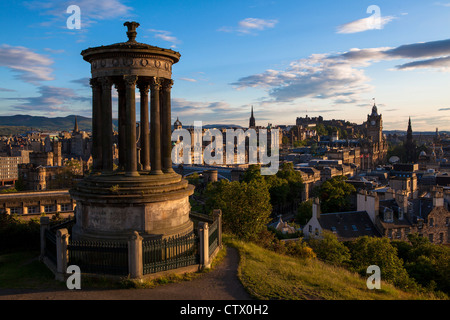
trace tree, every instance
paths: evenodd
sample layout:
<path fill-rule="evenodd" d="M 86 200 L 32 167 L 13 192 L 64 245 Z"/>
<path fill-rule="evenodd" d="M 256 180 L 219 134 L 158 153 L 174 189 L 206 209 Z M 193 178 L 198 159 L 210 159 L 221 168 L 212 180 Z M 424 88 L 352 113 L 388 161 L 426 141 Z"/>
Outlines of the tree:
<path fill-rule="evenodd" d="M 354 186 L 345 182 L 347 178 L 344 176 L 336 176 L 324 182 L 321 186 L 317 187 L 313 190 L 313 196 L 319 197 L 321 204 L 321 211 L 325 213 L 349 211 L 350 209 L 350 200 L 349 198 L 352 193 L 357 192 Z"/>
<path fill-rule="evenodd" d="M 224 232 L 229 232 L 245 240 L 253 240 L 259 232 L 264 229 L 270 220 L 270 216 L 272 209 L 270 202 L 270 195 L 267 183 L 263 180 L 256 179 L 249 182 L 230 182 L 224 179 L 208 185 L 206 191 L 207 207 L 211 211 L 214 209 L 221 209 L 223 216 L 223 226 Z"/>
<path fill-rule="evenodd" d="M 399 257 L 403 259 L 405 264 L 405 268 L 410 276 L 416 280 L 421 285 L 430 289 L 437 290 L 447 293 L 450 293 L 450 276 L 448 271 L 450 270 L 450 247 L 435 245 L 429 242 L 428 238 L 419 236 L 418 234 L 409 234 L 408 237 L 409 242 L 403 241 L 392 241 L 393 245 L 397 248 Z"/>
<path fill-rule="evenodd" d="M 355 240 L 347 243 L 351 256 L 350 268 L 365 277 L 367 269 L 370 265 L 377 265 L 381 271 L 381 279 L 389 282 L 400 288 L 407 290 L 410 289 L 414 290 L 417 289 L 417 284 L 414 280 L 410 278 L 403 264 L 403 260 L 398 257 L 397 250 L 390 242 L 389 238 L 380 238 L 364 236 L 358 238 Z"/>
<path fill-rule="evenodd" d="M 328 263 L 336 265 L 344 265 L 350 262 L 351 257 L 349 249 L 342 243 L 338 241 L 337 237 L 332 233 L 327 231 L 323 233 L 323 239 L 318 239 L 312 238 L 308 240 L 308 244 L 313 250 L 316 254 L 318 258 Z"/>
<path fill-rule="evenodd" d="M 312 198 L 308 200 L 300 203 L 297 213 L 296 217 L 296 221 L 301 225 L 304 225 L 311 219 L 312 215 Z"/>
<path fill-rule="evenodd" d="M 268 185 L 272 207 L 281 208 L 285 206 L 294 204 L 301 199 L 301 193 L 304 187 L 302 179 L 301 173 L 295 170 L 292 163 L 283 163 L 278 171 L 275 175 L 262 176 L 260 172 L 260 166 L 256 165 L 250 165 L 243 176 L 242 181 L 248 183 L 252 181 L 263 181 Z"/>

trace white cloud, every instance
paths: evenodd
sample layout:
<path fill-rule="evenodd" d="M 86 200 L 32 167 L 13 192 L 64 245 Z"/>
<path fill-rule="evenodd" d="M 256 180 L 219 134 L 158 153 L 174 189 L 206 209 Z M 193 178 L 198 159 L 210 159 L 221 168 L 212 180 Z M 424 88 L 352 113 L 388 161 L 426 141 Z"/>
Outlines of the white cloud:
<path fill-rule="evenodd" d="M 197 80 L 196 79 L 188 78 L 177 78 L 180 80 L 190 82 L 197 82 Z"/>
<path fill-rule="evenodd" d="M 86 102 L 90 101 L 91 97 L 82 97 L 77 95 L 74 90 L 67 88 L 48 86 L 39 86 L 38 91 L 39 95 L 35 97 L 27 97 L 5 98 L 8 100 L 12 100 L 23 101 L 23 104 L 13 105 L 12 108 L 19 110 L 33 112 L 33 111 L 40 112 L 67 112 L 71 110 L 73 103 L 77 101 Z"/>
<path fill-rule="evenodd" d="M 392 21 L 396 17 L 390 16 L 381 16 L 377 18 L 377 17 L 373 15 L 366 18 L 360 19 L 341 25 L 337 27 L 337 33 L 347 34 L 354 33 L 362 32 L 370 30 L 379 29 L 383 29 L 385 25 Z"/>
<path fill-rule="evenodd" d="M 147 30 L 153 33 L 154 33 L 154 37 L 162 40 L 165 41 L 172 43 L 171 47 L 176 49 L 176 45 L 180 43 L 180 42 L 175 36 L 174 37 L 170 31 L 163 30 L 149 29 Z"/>
<path fill-rule="evenodd" d="M 35 84 L 40 81 L 54 80 L 52 75 L 53 69 L 49 67 L 53 62 L 53 60 L 43 55 L 34 52 L 28 48 L 20 46 L 16 46 L 16 47 L 4 44 L 0 48 L 0 66 L 9 68 L 12 72 L 16 74 L 18 78 L 24 81 Z"/>
<path fill-rule="evenodd" d="M 356 67 L 350 61 L 346 61 L 342 59 L 336 59 L 329 55 L 325 54 L 314 54 L 307 58 L 294 61 L 284 70 L 268 70 L 263 73 L 242 78 L 232 84 L 238 88 L 253 87 L 260 87 L 265 88 L 268 92 L 270 97 L 276 101 L 292 101 L 299 98 L 311 98 L 324 99 L 331 98 L 337 103 L 353 103 L 358 100 L 357 96 L 361 93 L 370 91 L 373 87 L 367 83 L 371 80 L 364 73 L 364 71 Z"/>
<path fill-rule="evenodd" d="M 66 11 L 70 5 L 76 5 L 80 8 L 81 16 L 81 29 L 86 28 L 94 22 L 98 20 L 117 19 L 115 18 L 126 19 L 132 15 L 132 8 L 123 4 L 121 0 L 82 0 L 72 1 L 50 0 L 45 1 L 37 0 L 32 0 L 25 3 L 26 6 L 31 9 L 41 11 L 41 14 L 51 16 L 54 18 L 49 21 L 45 21 L 40 25 L 48 26 L 57 21 L 66 20 L 70 15 Z"/>
<path fill-rule="evenodd" d="M 318 99 L 329 99 L 336 104 L 358 104 L 360 95 L 371 91 L 373 87 L 370 83 L 370 79 L 365 73 L 365 68 L 379 61 L 389 61 L 401 59 L 415 59 L 397 66 L 392 70 L 412 70 L 418 68 L 431 68 L 444 71 L 450 71 L 450 39 L 402 45 L 394 48 L 385 47 L 362 49 L 354 48 L 346 52 L 330 54 L 314 54 L 306 58 L 293 61 L 283 70 L 277 70 L 269 69 L 264 72 L 240 78 L 232 84 L 236 89 L 253 88 L 265 89 L 272 102 L 291 102 L 301 98 Z"/>
<path fill-rule="evenodd" d="M 226 26 L 222 27 L 217 31 L 228 32 L 236 32 L 239 34 L 253 34 L 257 31 L 262 31 L 270 28 L 274 28 L 278 21 L 279 20 L 271 19 L 248 18 L 238 21 L 238 27 L 232 27 Z"/>

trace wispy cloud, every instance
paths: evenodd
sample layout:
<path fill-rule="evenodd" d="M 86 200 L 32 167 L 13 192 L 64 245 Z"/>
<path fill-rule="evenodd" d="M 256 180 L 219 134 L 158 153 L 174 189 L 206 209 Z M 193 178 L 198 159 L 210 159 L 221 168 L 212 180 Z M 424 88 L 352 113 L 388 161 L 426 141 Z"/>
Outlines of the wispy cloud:
<path fill-rule="evenodd" d="M 17 90 L 10 89 L 6 88 L 0 88 L 0 92 L 16 92 Z"/>
<path fill-rule="evenodd" d="M 385 25 L 396 18 L 393 16 L 381 16 L 379 17 L 372 16 L 360 19 L 341 25 L 337 27 L 337 33 L 346 34 L 355 33 L 378 29 L 383 29 Z"/>
<path fill-rule="evenodd" d="M 67 112 L 72 110 L 73 104 L 75 102 L 86 102 L 90 101 L 90 97 L 82 97 L 76 94 L 74 90 L 68 88 L 48 86 L 39 86 L 38 91 L 39 95 L 35 97 L 26 97 L 4 98 L 4 100 L 9 100 L 22 101 L 21 104 L 12 105 L 12 108 L 22 111 L 43 113 L 47 112 Z"/>
<path fill-rule="evenodd" d="M 263 73 L 242 78 L 231 84 L 240 89 L 247 87 L 261 87 L 267 89 L 270 97 L 277 101 L 292 101 L 299 98 L 333 99 L 337 103 L 355 103 L 357 100 L 357 95 L 361 93 L 370 91 L 373 87 L 367 83 L 371 80 L 364 73 L 364 71 L 355 67 L 349 62 L 340 61 L 331 57 L 326 54 L 314 54 L 307 58 L 294 61 L 290 63 L 286 70 L 268 70 Z"/>
<path fill-rule="evenodd" d="M 172 34 L 170 31 L 153 29 L 149 29 L 147 30 L 153 33 L 154 33 L 154 37 L 161 40 L 169 42 L 173 45 L 171 45 L 172 48 L 176 48 L 177 44 L 181 43 L 179 42 L 181 41 L 174 36 Z"/>
<path fill-rule="evenodd" d="M 98 0 L 94 1 L 88 0 L 66 1 L 56 0 L 49 0 L 45 1 L 39 0 L 34 0 L 23 3 L 30 9 L 40 11 L 42 15 L 46 15 L 52 17 L 49 21 L 45 21 L 41 24 L 44 26 L 48 26 L 58 21 L 66 20 L 69 15 L 65 12 L 70 5 L 76 5 L 80 8 L 82 20 L 81 21 L 81 29 L 85 28 L 89 26 L 94 22 L 98 20 L 103 20 L 120 18 L 122 19 L 130 17 L 132 14 L 132 8 L 124 4 L 122 0 Z"/>
<path fill-rule="evenodd" d="M 439 111 L 450 111 L 450 107 L 446 107 L 448 108 L 441 108 L 437 110 Z"/>
<path fill-rule="evenodd" d="M 450 3 L 446 3 L 436 2 L 434 4 L 439 6 L 450 7 Z"/>
<path fill-rule="evenodd" d="M 0 48 L 0 66 L 8 68 L 14 73 L 15 73 L 17 78 L 26 82 L 35 84 L 41 81 L 53 80 L 54 79 L 52 75 L 53 69 L 49 66 L 53 64 L 53 60 L 46 56 L 34 52 L 28 48 L 20 46 L 11 46 L 4 43 Z"/>
<path fill-rule="evenodd" d="M 197 82 L 197 80 L 192 78 L 177 78 L 180 80 L 190 82 Z"/>
<path fill-rule="evenodd" d="M 415 59 L 398 66 L 393 70 L 411 70 L 417 68 L 432 68 L 446 71 L 450 66 L 450 39 L 445 40 L 403 45 L 394 48 L 386 47 L 362 49 L 355 48 L 343 53 L 333 54 L 314 54 L 306 58 L 293 61 L 283 70 L 277 70 L 269 69 L 261 73 L 243 77 L 231 84 L 237 89 L 251 88 L 260 88 L 266 90 L 270 99 L 279 102 L 291 102 L 299 98 L 330 99 L 336 104 L 353 104 L 357 105 L 360 100 L 360 95 L 371 91 L 373 87 L 370 83 L 371 79 L 365 74 L 365 68 L 376 62 L 400 59 Z"/>
<path fill-rule="evenodd" d="M 235 32 L 239 34 L 256 34 L 257 31 L 262 31 L 266 29 L 274 28 L 278 21 L 279 20 L 271 19 L 248 18 L 238 21 L 238 26 L 234 27 L 225 26 L 217 30 L 219 31 L 226 32 Z"/>

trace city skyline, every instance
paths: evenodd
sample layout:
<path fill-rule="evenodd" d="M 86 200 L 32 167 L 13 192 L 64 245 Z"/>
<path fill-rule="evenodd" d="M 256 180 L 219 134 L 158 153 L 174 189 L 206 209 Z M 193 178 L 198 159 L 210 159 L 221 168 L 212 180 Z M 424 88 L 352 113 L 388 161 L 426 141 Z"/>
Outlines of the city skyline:
<path fill-rule="evenodd" d="M 173 66 L 172 118 L 181 120 L 184 125 L 200 120 L 205 124 L 234 124 L 246 126 L 253 106 L 257 125 L 295 124 L 296 117 L 321 115 L 326 119 L 342 119 L 361 124 L 370 112 L 375 98 L 379 113 L 383 114 L 385 130 L 405 130 L 410 116 L 414 131 L 450 130 L 450 108 L 446 86 L 450 76 L 450 40 L 444 30 L 449 27 L 450 2 L 396 1 L 352 1 L 340 2 L 322 1 L 305 3 L 297 1 L 228 1 L 224 3 L 173 1 L 169 3 L 140 1 L 100 0 L 93 4 L 85 0 L 75 1 L 30 1 L 2 3 L 2 30 L 12 30 L 3 34 L 0 45 L 0 115 L 26 114 L 53 117 L 75 114 L 91 117 L 91 89 L 89 85 L 90 68 L 79 53 L 86 48 L 127 41 L 123 21 L 139 21 L 137 41 L 181 52 L 181 61 Z M 72 13 L 66 11 L 70 4 L 80 7 L 81 29 L 69 29 L 67 22 Z"/>

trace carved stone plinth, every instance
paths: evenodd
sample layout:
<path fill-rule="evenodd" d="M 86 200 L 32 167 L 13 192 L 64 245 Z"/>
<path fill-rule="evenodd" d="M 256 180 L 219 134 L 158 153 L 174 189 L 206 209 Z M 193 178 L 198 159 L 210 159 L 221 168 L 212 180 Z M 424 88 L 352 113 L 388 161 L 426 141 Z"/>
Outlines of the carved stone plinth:
<path fill-rule="evenodd" d="M 77 187 L 71 190 L 71 195 L 77 201 L 76 214 L 76 224 L 73 228 L 73 238 L 79 240 L 95 240 L 116 241 L 125 240 L 136 230 L 144 239 L 151 238 L 163 238 L 190 232 L 193 228 L 193 224 L 189 217 L 190 208 L 189 197 L 193 192 L 194 187 L 190 185 L 177 174 L 165 174 L 161 176 L 147 175 L 141 175 L 137 177 L 129 177 L 124 174 L 90 176 L 79 183 Z"/>

